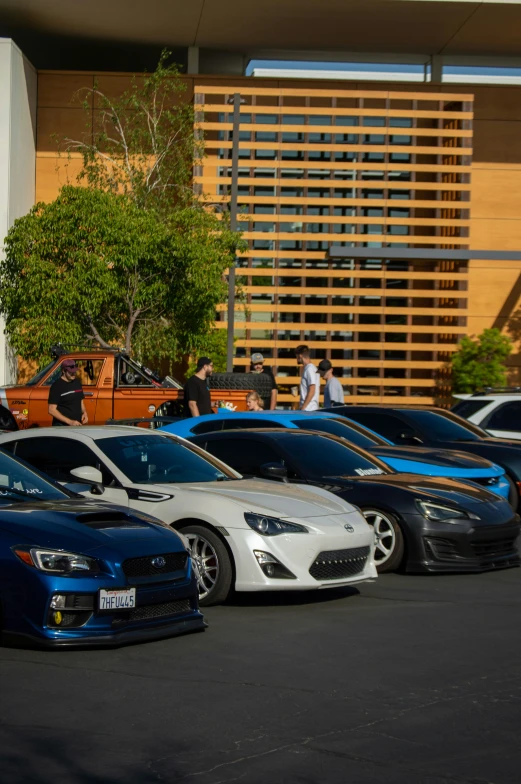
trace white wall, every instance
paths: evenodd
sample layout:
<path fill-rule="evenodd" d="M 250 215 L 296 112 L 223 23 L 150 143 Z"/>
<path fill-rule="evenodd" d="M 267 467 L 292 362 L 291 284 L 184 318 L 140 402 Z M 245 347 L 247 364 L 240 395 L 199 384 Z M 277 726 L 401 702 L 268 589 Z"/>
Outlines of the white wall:
<path fill-rule="evenodd" d="M 35 196 L 36 118 L 37 88 L 37 73 L 11 39 L 0 39 L 0 253 L 3 253 L 3 240 L 14 220 L 27 213 L 34 204 Z M 0 385 L 16 382 L 16 361 L 6 341 L 3 329 L 3 322 L 0 318 Z"/>

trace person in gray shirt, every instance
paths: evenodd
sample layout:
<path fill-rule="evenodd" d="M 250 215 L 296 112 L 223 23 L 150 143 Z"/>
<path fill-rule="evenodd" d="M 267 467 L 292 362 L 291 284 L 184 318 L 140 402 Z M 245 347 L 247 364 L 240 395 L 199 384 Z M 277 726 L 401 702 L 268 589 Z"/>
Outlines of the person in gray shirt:
<path fill-rule="evenodd" d="M 318 365 L 318 370 L 321 377 L 326 380 L 326 384 L 324 392 L 324 408 L 330 408 L 337 405 L 344 405 L 344 391 L 340 382 L 333 374 L 333 370 L 331 362 L 324 358 Z"/>

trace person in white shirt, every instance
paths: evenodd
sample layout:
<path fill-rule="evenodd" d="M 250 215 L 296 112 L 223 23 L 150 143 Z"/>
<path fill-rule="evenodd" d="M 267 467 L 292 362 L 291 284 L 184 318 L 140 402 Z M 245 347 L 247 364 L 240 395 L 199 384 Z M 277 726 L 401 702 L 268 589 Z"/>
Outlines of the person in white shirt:
<path fill-rule="evenodd" d="M 320 377 L 316 368 L 311 362 L 308 345 L 299 345 L 295 350 L 298 365 L 303 365 L 304 369 L 302 375 L 300 387 L 300 409 L 304 411 L 314 411 L 319 409 Z"/>
<path fill-rule="evenodd" d="M 328 409 L 336 405 L 344 405 L 344 390 L 339 380 L 334 376 L 331 362 L 327 359 L 322 359 L 318 366 L 318 370 L 320 375 L 326 382 L 324 393 L 324 408 Z"/>

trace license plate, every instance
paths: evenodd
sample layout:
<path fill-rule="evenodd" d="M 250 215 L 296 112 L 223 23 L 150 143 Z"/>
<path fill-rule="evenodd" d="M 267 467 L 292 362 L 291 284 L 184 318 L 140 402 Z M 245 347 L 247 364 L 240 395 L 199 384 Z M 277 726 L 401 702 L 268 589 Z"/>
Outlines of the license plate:
<path fill-rule="evenodd" d="M 112 590 L 100 589 L 99 594 L 99 611 L 114 611 L 131 609 L 136 606 L 136 588 L 130 588 L 128 589 L 120 589 Z"/>

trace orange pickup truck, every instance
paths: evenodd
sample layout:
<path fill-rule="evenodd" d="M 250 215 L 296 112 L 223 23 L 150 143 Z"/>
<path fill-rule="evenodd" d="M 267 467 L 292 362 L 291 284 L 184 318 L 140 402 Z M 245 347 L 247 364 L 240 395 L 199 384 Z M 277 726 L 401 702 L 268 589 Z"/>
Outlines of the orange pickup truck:
<path fill-rule="evenodd" d="M 53 347 L 53 360 L 24 385 L 13 385 L 0 388 L 0 428 L 14 428 L 13 417 L 19 429 L 51 425 L 51 418 L 48 413 L 49 386 L 61 375 L 61 364 L 65 358 L 73 358 L 78 366 L 78 377 L 81 381 L 85 397 L 85 404 L 90 424 L 104 424 L 109 420 L 148 418 L 156 416 L 177 416 L 181 414 L 183 394 L 182 385 L 169 376 L 162 378 L 120 350 L 91 350 L 67 351 L 60 347 Z M 246 390 L 211 389 L 211 398 L 216 407 L 220 400 L 235 406 L 237 410 L 245 410 Z"/>

